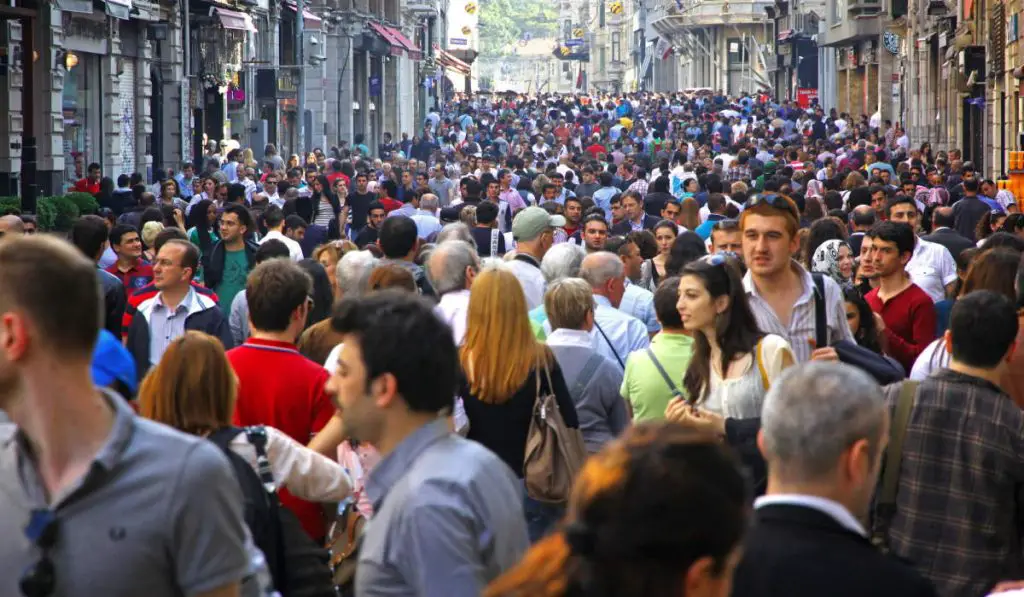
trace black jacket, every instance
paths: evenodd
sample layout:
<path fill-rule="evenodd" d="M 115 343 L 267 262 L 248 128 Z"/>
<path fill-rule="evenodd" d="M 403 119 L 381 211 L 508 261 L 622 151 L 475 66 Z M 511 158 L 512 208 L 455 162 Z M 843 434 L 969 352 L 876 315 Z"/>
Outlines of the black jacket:
<path fill-rule="evenodd" d="M 126 304 L 126 295 L 123 283 L 116 276 L 98 268 L 97 272 L 104 296 L 104 313 L 105 317 L 104 328 L 111 332 L 116 338 L 121 338 L 122 320 Z"/>
<path fill-rule="evenodd" d="M 617 236 L 624 236 L 633 231 L 629 220 L 625 219 L 617 224 L 616 224 L 611 227 L 611 234 Z M 659 218 L 645 214 L 642 223 L 643 230 L 652 230 L 660 220 Z"/>
<path fill-rule="evenodd" d="M 975 244 L 954 230 L 950 228 L 943 227 L 934 231 L 933 233 L 920 237 L 924 240 L 942 245 L 947 248 L 956 261 L 960 262 L 959 257 L 962 251 L 969 248 L 975 248 Z"/>
<path fill-rule="evenodd" d="M 754 510 L 754 523 L 746 538 L 742 559 L 734 574 L 732 597 L 890 597 L 938 597 L 935 588 L 908 565 L 894 557 L 881 554 L 866 538 L 840 525 L 832 516 L 816 509 L 800 505 L 772 504 Z"/>
<path fill-rule="evenodd" d="M 763 457 L 757 445 L 757 435 L 761 427 L 761 418 L 741 419 L 727 418 L 725 422 L 726 442 L 736 453 L 751 483 L 753 492 L 755 497 L 763 495 L 766 489 L 767 467 Z"/>
<path fill-rule="evenodd" d="M 204 282 L 205 286 L 211 289 L 216 288 L 222 280 L 225 265 L 226 253 L 223 241 L 218 241 L 214 245 L 210 252 L 210 256 L 208 260 L 204 265 Z M 258 246 L 256 243 L 246 240 L 244 247 L 248 264 L 248 270 L 251 271 L 255 266 L 255 257 Z"/>

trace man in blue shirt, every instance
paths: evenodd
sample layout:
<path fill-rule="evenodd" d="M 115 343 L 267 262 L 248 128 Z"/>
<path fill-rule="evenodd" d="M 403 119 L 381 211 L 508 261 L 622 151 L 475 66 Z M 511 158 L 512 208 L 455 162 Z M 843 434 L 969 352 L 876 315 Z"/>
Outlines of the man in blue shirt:
<path fill-rule="evenodd" d="M 458 383 L 458 356 L 450 328 L 434 314 L 432 306 L 416 295 L 386 290 L 370 296 L 344 300 L 330 323 L 343 339 L 336 370 L 326 387 L 344 414 L 344 434 L 375 445 L 383 457 L 367 478 L 366 491 L 375 511 L 363 537 L 356 577 L 356 594 L 368 597 L 381 595 L 462 596 L 479 595 L 490 582 L 516 564 L 528 547 L 522 483 L 499 457 L 479 444 L 450 433 L 448 419 L 440 414 L 450 411 Z"/>

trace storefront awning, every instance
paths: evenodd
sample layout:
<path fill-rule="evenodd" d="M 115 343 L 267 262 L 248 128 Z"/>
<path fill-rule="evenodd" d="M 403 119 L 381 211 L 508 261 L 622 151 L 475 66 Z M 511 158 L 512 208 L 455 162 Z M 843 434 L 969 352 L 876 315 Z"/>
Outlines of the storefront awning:
<path fill-rule="evenodd" d="M 93 5 L 92 0 L 56 0 L 56 5 L 64 12 L 69 12 L 85 14 L 93 14 Z"/>
<path fill-rule="evenodd" d="M 471 66 L 445 50 L 439 50 L 439 51 L 436 57 L 438 63 L 445 68 L 464 76 L 471 76 Z"/>
<path fill-rule="evenodd" d="M 368 20 L 368 24 L 373 31 L 389 44 L 391 56 L 401 56 L 406 46 L 392 33 L 392 29 L 376 22 Z"/>
<path fill-rule="evenodd" d="M 421 52 L 414 42 L 404 35 L 401 30 L 384 25 L 383 27 L 389 31 L 392 35 L 406 50 L 410 59 L 415 60 L 419 60 L 421 57 Z"/>
<path fill-rule="evenodd" d="M 254 24 L 250 15 L 240 12 L 218 7 L 211 7 L 211 12 L 217 16 L 223 28 L 232 30 L 243 31 L 247 31 L 255 33 L 258 31 Z"/>
<path fill-rule="evenodd" d="M 304 29 L 320 29 L 322 26 L 322 19 L 304 8 L 303 10 L 304 24 Z M 288 1 L 283 5 L 293 12 L 297 12 L 297 6 L 295 2 Z"/>
<path fill-rule="evenodd" d="M 123 20 L 129 20 L 132 7 L 132 0 L 105 0 L 104 4 L 107 14 L 116 18 Z"/>

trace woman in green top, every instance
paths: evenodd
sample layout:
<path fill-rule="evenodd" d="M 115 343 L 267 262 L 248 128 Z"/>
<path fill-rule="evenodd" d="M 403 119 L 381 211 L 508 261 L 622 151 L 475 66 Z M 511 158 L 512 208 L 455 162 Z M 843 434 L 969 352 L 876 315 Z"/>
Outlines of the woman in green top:
<path fill-rule="evenodd" d="M 196 280 L 203 281 L 203 265 L 208 258 L 213 245 L 220 240 L 218 235 L 216 223 L 218 215 L 216 205 L 207 198 L 198 202 L 189 212 L 188 221 L 189 226 L 188 235 L 190 241 L 200 249 L 200 265 L 196 274 Z"/>

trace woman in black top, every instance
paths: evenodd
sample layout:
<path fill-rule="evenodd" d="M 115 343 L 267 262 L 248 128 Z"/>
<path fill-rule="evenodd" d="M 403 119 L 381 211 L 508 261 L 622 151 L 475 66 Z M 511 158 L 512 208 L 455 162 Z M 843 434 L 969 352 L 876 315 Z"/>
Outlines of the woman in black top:
<path fill-rule="evenodd" d="M 557 362 L 548 348 L 536 340 L 530 325 L 525 296 L 518 280 L 512 273 L 501 269 L 487 269 L 478 275 L 473 282 L 468 307 L 466 335 L 459 354 L 465 378 L 461 394 L 470 427 L 467 437 L 484 445 L 496 454 L 521 478 L 528 434 L 539 381 L 541 395 L 554 394 L 564 421 L 569 428 L 579 428 L 575 405 Z M 544 504 L 531 499 L 524 494 L 524 508 L 532 541 L 540 538 L 560 516 L 563 510 L 561 505 Z"/>

